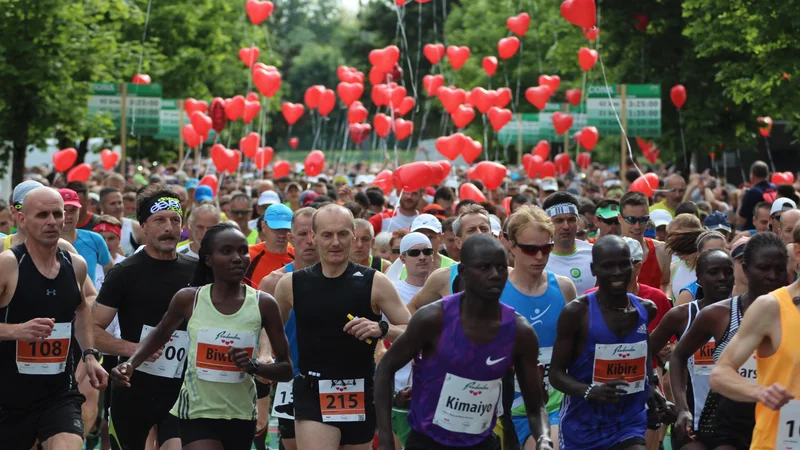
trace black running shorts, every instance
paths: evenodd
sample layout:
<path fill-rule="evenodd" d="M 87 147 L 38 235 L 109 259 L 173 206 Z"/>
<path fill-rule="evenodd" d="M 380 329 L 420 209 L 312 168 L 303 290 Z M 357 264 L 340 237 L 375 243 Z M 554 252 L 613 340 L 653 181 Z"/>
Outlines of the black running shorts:
<path fill-rule="evenodd" d="M 253 442 L 253 437 L 256 431 L 256 421 L 215 419 L 194 419 L 188 420 L 180 419 L 179 423 L 181 443 L 184 447 L 195 441 L 204 440 L 212 440 L 220 442 L 225 450 L 250 450 Z"/>
<path fill-rule="evenodd" d="M 37 439 L 41 443 L 58 434 L 64 433 L 75 434 L 82 438 L 84 430 L 81 413 L 81 407 L 86 398 L 75 389 L 59 394 L 30 410 L 12 410 L 4 409 L 0 410 L 0 435 L 2 439 L 0 446 L 5 450 L 30 450 Z"/>
<path fill-rule="evenodd" d="M 163 445 L 168 439 L 179 438 L 178 418 L 170 414 L 171 407 L 175 404 L 178 391 L 158 389 L 146 389 L 142 387 L 137 388 L 135 383 L 148 374 L 136 372 L 132 379 L 132 386 L 128 388 L 113 385 L 111 391 L 112 395 L 109 422 L 109 433 L 112 450 L 143 450 L 149 433 L 153 426 L 157 426 L 157 435 L 159 446 Z"/>

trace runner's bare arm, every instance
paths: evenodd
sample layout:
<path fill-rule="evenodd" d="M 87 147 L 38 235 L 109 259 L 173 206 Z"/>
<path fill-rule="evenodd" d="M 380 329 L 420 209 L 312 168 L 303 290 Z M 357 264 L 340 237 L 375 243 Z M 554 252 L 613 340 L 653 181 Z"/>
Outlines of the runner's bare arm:
<path fill-rule="evenodd" d="M 262 328 L 266 331 L 268 338 L 267 344 L 272 347 L 269 355 L 271 361 L 271 353 L 275 354 L 277 362 L 264 364 L 260 364 L 258 370 L 252 374 L 267 379 L 277 381 L 289 381 L 293 376 L 293 370 L 288 341 L 284 331 L 284 325 L 281 319 L 280 313 L 277 302 L 271 295 L 261 292 L 259 296 L 259 308 L 261 313 L 262 323 Z"/>
<path fill-rule="evenodd" d="M 441 332 L 443 311 L 439 303 L 423 308 L 412 317 L 408 324 L 407 332 L 399 336 L 388 351 L 384 355 L 382 360 L 377 369 L 374 389 L 376 418 L 380 443 L 380 448 L 394 448 L 391 419 L 394 375 L 421 351 L 432 347 Z"/>
<path fill-rule="evenodd" d="M 277 284 L 280 280 L 286 273 L 285 268 L 281 268 L 272 272 L 261 280 L 259 284 L 259 290 L 260 290 L 274 296 L 275 294 Z"/>
<path fill-rule="evenodd" d="M 765 341 L 770 341 L 774 349 L 780 341 L 781 327 L 774 324 L 780 324 L 780 311 L 777 299 L 770 294 L 760 297 L 753 302 L 741 323 L 739 330 L 726 347 L 710 375 L 710 383 L 713 390 L 734 401 L 747 402 L 756 402 L 765 400 L 763 396 L 767 388 L 744 378 L 738 373 L 738 368 L 742 366 Z"/>
<path fill-rule="evenodd" d="M 665 314 L 658 325 L 650 335 L 650 353 L 653 358 L 659 358 L 659 354 L 662 350 L 669 342 L 671 338 L 682 331 L 681 325 L 685 326 L 688 306 L 675 307 Z"/>
<path fill-rule="evenodd" d="M 411 315 L 406 306 L 404 305 L 392 283 L 386 276 L 381 273 L 376 272 L 374 276 L 372 288 L 372 298 L 379 311 L 385 314 L 389 323 L 389 330 L 384 338 L 393 341 L 404 332 L 411 317 Z"/>
<path fill-rule="evenodd" d="M 96 288 L 90 277 L 86 277 L 86 278 L 83 284 L 83 293 L 90 307 L 90 310 L 94 306 L 98 293 Z"/>
<path fill-rule="evenodd" d="M 565 301 L 566 304 L 577 298 L 576 288 L 573 282 L 568 278 L 560 275 L 556 275 L 556 278 Z"/>
<path fill-rule="evenodd" d="M 407 305 L 409 312 L 413 314 L 422 307 L 438 300 L 445 296 L 450 289 L 447 289 L 449 281 L 449 268 L 441 268 L 434 271 L 428 278 L 422 288 L 412 299 Z"/>
<path fill-rule="evenodd" d="M 557 325 L 557 334 L 553 349 L 550 370 L 550 384 L 557 390 L 572 396 L 583 397 L 589 385 L 579 381 L 567 373 L 568 366 L 575 360 L 577 348 L 580 333 L 582 329 L 588 328 L 588 306 L 579 300 L 574 300 L 565 306 L 559 317 Z"/>
<path fill-rule="evenodd" d="M 662 274 L 662 278 L 660 287 L 663 292 L 668 292 L 667 290 L 670 284 L 670 274 L 671 256 L 664 243 L 660 241 L 653 240 L 654 246 L 655 247 L 657 260 Z"/>
<path fill-rule="evenodd" d="M 188 287 L 180 290 L 174 295 L 166 312 L 159 323 L 145 338 L 138 346 L 136 350 L 127 361 L 134 369 L 147 360 L 160 349 L 161 349 L 184 320 L 188 321 L 191 317 L 195 296 L 198 287 Z"/>
<path fill-rule="evenodd" d="M 691 303 L 694 299 L 691 293 L 688 289 L 681 290 L 675 302 L 675 306 L 678 306 L 686 304 Z"/>
<path fill-rule="evenodd" d="M 280 279 L 275 289 L 274 297 L 277 301 L 282 319 L 284 324 L 288 322 L 293 306 L 292 274 L 290 273 Z"/>
<path fill-rule="evenodd" d="M 94 334 L 96 348 L 102 353 L 127 357 L 131 356 L 139 344 L 132 342 L 121 339 L 118 339 L 105 330 L 111 324 L 118 310 L 99 303 L 95 303 L 92 310 L 92 314 L 94 326 L 93 330 Z"/>
<path fill-rule="evenodd" d="M 83 288 L 86 279 L 90 279 L 87 275 L 87 265 L 85 261 L 82 257 L 75 255 L 71 255 L 72 259 L 72 263 L 78 283 L 81 295 L 81 301 L 76 309 L 75 324 L 75 337 L 82 350 L 91 348 L 95 348 L 95 344 L 93 334 L 93 325 L 91 307 L 86 298 Z"/>
<path fill-rule="evenodd" d="M 550 433 L 548 415 L 545 409 L 545 401 L 543 397 L 542 380 L 538 369 L 539 341 L 532 327 L 525 318 L 516 313 L 516 334 L 514 348 L 514 366 L 520 386 L 523 401 L 526 407 L 527 415 L 532 437 L 538 442 L 541 436 L 549 437 Z"/>

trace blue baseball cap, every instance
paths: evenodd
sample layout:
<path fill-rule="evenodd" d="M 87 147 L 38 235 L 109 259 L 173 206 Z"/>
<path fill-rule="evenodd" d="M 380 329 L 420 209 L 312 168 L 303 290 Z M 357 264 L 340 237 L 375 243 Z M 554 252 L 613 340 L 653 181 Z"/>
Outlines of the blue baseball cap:
<path fill-rule="evenodd" d="M 188 190 L 189 189 L 196 189 L 199 183 L 199 179 L 195 178 L 189 178 L 186 182 L 184 187 Z"/>
<path fill-rule="evenodd" d="M 723 230 L 729 233 L 731 232 L 731 228 L 726 214 L 719 211 L 715 211 L 706 218 L 704 222 L 704 226 L 709 230 Z"/>
<path fill-rule="evenodd" d="M 292 210 L 288 207 L 282 204 L 271 204 L 265 212 L 264 219 L 270 229 L 291 229 L 291 225 L 293 214 Z"/>
<path fill-rule="evenodd" d="M 214 195 L 213 196 L 213 191 L 210 186 L 205 185 L 201 185 L 196 187 L 194 194 L 195 201 L 199 202 L 205 200 L 213 199 Z"/>

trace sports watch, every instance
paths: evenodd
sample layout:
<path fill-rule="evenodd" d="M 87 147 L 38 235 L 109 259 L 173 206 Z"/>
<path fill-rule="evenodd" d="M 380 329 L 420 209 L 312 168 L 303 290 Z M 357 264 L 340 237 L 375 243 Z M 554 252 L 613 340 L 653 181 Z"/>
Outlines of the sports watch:
<path fill-rule="evenodd" d="M 88 355 L 93 355 L 97 362 L 101 361 L 100 360 L 100 353 L 97 349 L 91 348 L 87 349 L 82 352 L 82 359 L 85 364 L 85 360 Z"/>
<path fill-rule="evenodd" d="M 389 330 L 389 323 L 383 320 L 380 320 L 378 324 L 381 331 L 381 333 L 380 337 L 382 338 L 386 336 Z"/>

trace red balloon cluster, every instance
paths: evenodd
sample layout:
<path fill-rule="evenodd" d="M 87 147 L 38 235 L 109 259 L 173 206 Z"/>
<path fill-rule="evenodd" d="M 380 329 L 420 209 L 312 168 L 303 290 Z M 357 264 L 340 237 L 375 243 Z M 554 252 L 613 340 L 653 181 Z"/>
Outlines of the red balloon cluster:
<path fill-rule="evenodd" d="M 450 165 L 445 161 L 434 162 L 428 161 L 418 161 L 402 165 L 395 170 L 391 175 L 392 181 L 392 185 L 398 190 L 402 192 L 414 192 L 425 187 L 438 185 L 442 183 L 449 173 Z"/>
<path fill-rule="evenodd" d="M 349 127 L 349 134 L 351 139 L 356 145 L 360 145 L 362 143 L 366 140 L 370 133 L 372 128 L 370 124 L 362 123 L 351 123 Z"/>
<path fill-rule="evenodd" d="M 794 174 L 788 171 L 786 172 L 776 172 L 772 174 L 771 178 L 771 182 L 776 185 L 785 184 L 793 184 L 795 180 Z"/>
<path fill-rule="evenodd" d="M 437 95 L 439 88 L 443 86 L 445 81 L 443 75 L 424 75 L 422 82 L 424 89 L 425 87 L 426 92 L 429 97 Z"/>
<path fill-rule="evenodd" d="M 220 144 L 216 144 L 212 146 L 210 153 L 211 158 L 218 172 L 235 173 L 238 169 L 239 165 L 241 162 L 241 153 L 237 151 L 228 149 L 224 146 Z"/>
<path fill-rule="evenodd" d="M 507 173 L 507 168 L 503 165 L 495 162 L 487 161 L 482 161 L 475 166 L 474 175 L 481 181 L 488 190 L 495 190 L 501 185 Z"/>
<path fill-rule="evenodd" d="M 398 47 L 393 45 L 391 45 L 381 49 L 374 49 L 369 54 L 369 61 L 381 74 L 391 74 L 394 70 L 400 55 L 400 51 Z M 399 77 L 394 79 L 399 79 Z"/>
<path fill-rule="evenodd" d="M 384 194 L 388 195 L 392 191 L 393 187 L 392 174 L 393 174 L 391 170 L 382 170 L 376 177 L 371 184 L 373 186 L 377 186 L 382 190 Z"/>

